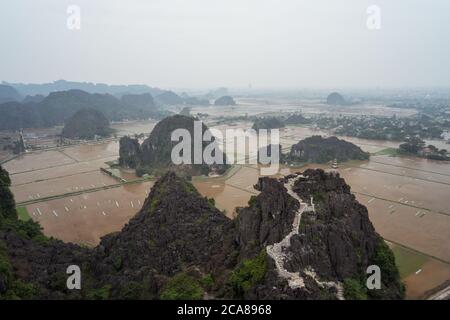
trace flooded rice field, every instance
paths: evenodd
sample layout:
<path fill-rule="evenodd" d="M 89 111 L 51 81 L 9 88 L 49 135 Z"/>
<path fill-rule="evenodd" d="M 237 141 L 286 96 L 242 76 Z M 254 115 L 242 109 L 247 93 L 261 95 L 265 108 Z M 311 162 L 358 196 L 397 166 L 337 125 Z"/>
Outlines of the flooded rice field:
<path fill-rule="evenodd" d="M 243 116 L 246 114 L 250 116 L 255 115 L 279 115 L 282 111 L 283 113 L 292 112 L 301 112 L 304 114 L 329 114 L 356 115 L 391 116 L 395 115 L 402 117 L 414 115 L 418 111 L 411 109 L 386 107 L 382 105 L 369 103 L 363 104 L 344 106 L 331 106 L 320 100 L 314 101 L 311 99 L 305 100 L 299 99 L 296 101 L 291 99 L 275 98 L 268 99 L 264 98 L 241 98 L 236 99 L 237 105 L 227 108 L 219 108 L 214 106 L 206 107 L 205 106 L 193 108 L 193 112 L 197 112 L 206 113 L 212 116 Z"/>
<path fill-rule="evenodd" d="M 157 121 L 153 120 L 142 120 L 140 121 L 115 122 L 111 124 L 111 128 L 113 128 L 118 136 L 132 135 L 144 133 L 145 134 L 149 134 L 157 123 Z"/>
<path fill-rule="evenodd" d="M 141 207 L 153 183 L 151 181 L 138 184 L 133 184 L 125 185 L 115 188 L 73 196 L 65 197 L 53 200 L 31 204 L 26 207 L 32 219 L 39 222 L 43 228 L 46 234 L 67 242 L 79 243 L 91 246 L 98 244 L 102 236 L 112 232 L 119 231 L 136 213 Z"/>
<path fill-rule="evenodd" d="M 87 161 L 106 158 L 109 157 L 117 157 L 119 153 L 119 141 L 112 141 L 107 143 L 93 144 L 84 144 L 62 149 L 60 152 L 74 160 L 78 162 Z"/>
<path fill-rule="evenodd" d="M 450 170 L 450 163 L 411 157 L 392 157 L 384 155 L 372 155 L 369 161 L 355 161 L 339 164 L 338 171 L 350 186 L 358 200 L 368 208 L 370 218 L 377 232 L 391 243 L 407 287 L 408 298 L 417 298 L 450 278 Z M 141 207 L 153 183 L 149 181 L 120 185 L 118 181 L 99 170 L 108 167 L 107 162 L 118 159 L 118 141 L 106 141 L 102 143 L 79 145 L 24 154 L 4 164 L 5 169 L 11 173 L 12 189 L 19 207 L 25 205 L 31 218 L 41 223 L 45 234 L 63 240 L 92 246 L 97 244 L 102 236 L 120 230 Z M 234 165 L 225 176 L 212 178 L 204 177 L 193 179 L 193 184 L 203 196 L 215 199 L 216 206 L 232 219 L 236 216 L 236 207 L 246 206 L 251 196 L 259 194 L 253 187 L 261 174 L 258 165 Z M 291 146 L 300 140 L 315 134 L 329 135 L 328 133 L 310 128 L 290 126 L 279 131 L 283 152 L 288 152 Z M 154 120 L 113 124 L 119 135 L 131 135 L 149 132 L 155 124 Z M 344 139 L 359 145 L 363 150 L 373 153 L 398 146 L 396 142 L 368 140 L 348 137 Z M 212 127 L 223 131 L 228 128 L 250 129 L 251 122 L 238 122 L 232 125 L 217 125 Z M 306 168 L 321 167 L 328 170 L 329 166 L 312 164 L 300 168 L 282 167 L 280 174 L 302 171 Z M 119 175 L 129 181 L 137 178 L 132 170 L 121 170 Z M 265 106 L 259 112 L 269 112 L 272 106 Z M 237 158 L 242 159 L 246 155 L 238 153 Z"/>
<path fill-rule="evenodd" d="M 47 151 L 40 151 L 34 152 L 30 154 L 23 154 L 16 158 L 11 161 L 7 162 L 3 165 L 6 170 L 11 174 L 14 174 L 24 172 L 28 172 L 41 169 L 54 167 L 55 166 L 61 166 L 77 162 L 58 150 L 49 150 Z"/>
<path fill-rule="evenodd" d="M 450 265 L 448 264 L 420 253 L 391 242 L 387 242 L 393 251 L 396 258 L 396 262 L 399 267 L 399 271 L 406 288 L 406 295 L 408 299 L 421 299 L 426 298 L 425 293 L 446 282 L 450 277 Z"/>
<path fill-rule="evenodd" d="M 61 164 L 50 168 L 46 168 L 12 174 L 10 176 L 12 181 L 12 185 L 18 185 L 32 182 L 36 182 L 48 179 L 52 179 L 61 177 L 70 176 L 87 172 L 98 171 L 102 167 L 104 168 L 108 166 L 104 162 L 116 160 L 117 156 L 102 159 L 86 162 L 75 162 L 65 165 Z M 27 157 L 33 157 L 33 154 L 27 154 Z"/>
<path fill-rule="evenodd" d="M 95 171 L 68 175 L 61 177 L 17 185 L 11 186 L 11 191 L 14 193 L 16 202 L 20 204 L 20 202 L 64 194 L 79 191 L 102 187 L 117 184 L 117 181 L 113 178 L 101 172 L 100 170 L 96 169 Z"/>

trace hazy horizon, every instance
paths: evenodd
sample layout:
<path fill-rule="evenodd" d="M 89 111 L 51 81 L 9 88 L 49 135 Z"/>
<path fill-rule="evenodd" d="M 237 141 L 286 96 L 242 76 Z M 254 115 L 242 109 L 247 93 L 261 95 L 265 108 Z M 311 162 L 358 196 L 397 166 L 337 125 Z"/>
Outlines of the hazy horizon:
<path fill-rule="evenodd" d="M 376 1 L 356 0 L 346 1 L 345 6 L 335 1 L 293 1 L 254 0 L 244 1 L 193 0 L 188 2 L 180 0 L 90 1 L 86 0 L 38 1 L 15 0 L 1 2 L 0 7 L 0 37 L 4 45 L 0 54 L 0 81 L 31 83 L 44 83 L 62 80 L 112 84 L 142 84 L 163 88 L 212 88 L 216 87 L 270 89 L 385 88 L 446 88 L 450 84 L 450 49 L 450 43 L 445 40 L 450 31 L 449 11 L 450 2 L 442 0 L 422 1 L 418 0 Z M 380 30 L 369 30 L 365 24 L 369 16 L 366 11 L 370 5 L 376 5 L 381 9 Z M 81 11 L 81 30 L 68 30 L 67 25 L 69 5 L 78 5 Z"/>

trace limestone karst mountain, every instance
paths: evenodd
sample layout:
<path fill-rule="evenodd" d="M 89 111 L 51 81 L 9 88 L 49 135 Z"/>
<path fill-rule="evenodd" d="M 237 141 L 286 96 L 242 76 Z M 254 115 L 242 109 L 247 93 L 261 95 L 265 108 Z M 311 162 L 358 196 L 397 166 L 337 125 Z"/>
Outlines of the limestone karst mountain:
<path fill-rule="evenodd" d="M 215 100 L 214 105 L 219 106 L 232 106 L 236 105 L 236 103 L 234 99 L 230 96 L 223 96 Z"/>
<path fill-rule="evenodd" d="M 280 119 L 275 117 L 264 117 L 262 118 L 257 118 L 254 122 L 252 128 L 252 129 L 256 130 L 265 129 L 269 130 L 272 129 L 276 129 L 285 127 L 285 126 L 284 122 Z"/>
<path fill-rule="evenodd" d="M 347 102 L 341 94 L 337 92 L 333 92 L 329 94 L 327 98 L 327 104 L 332 105 L 340 105 L 338 106 L 346 105 L 347 103 Z"/>
<path fill-rule="evenodd" d="M 0 84 L 0 103 L 15 101 L 19 101 L 21 100 L 21 96 L 17 90 L 13 87 L 8 85 Z"/>
<path fill-rule="evenodd" d="M 211 298 L 292 299 L 398 299 L 403 297 L 403 290 L 392 252 L 373 228 L 368 218 L 367 209 L 356 201 L 349 187 L 339 175 L 311 169 L 299 174 L 293 174 L 280 179 L 260 178 L 256 187 L 261 193 L 250 199 L 248 207 L 241 208 L 236 219 L 232 220 L 216 209 L 210 200 L 201 196 L 189 182 L 170 171 L 155 183 L 142 208 L 121 231 L 104 236 L 99 245 L 90 249 L 44 237 L 36 223 L 17 220 L 7 172 L 0 169 L 0 282 L 0 298 L 84 299 L 201 299 L 206 294 Z M 82 290 L 68 290 L 66 286 L 66 267 L 74 264 L 80 266 L 83 277 Z M 365 287 L 366 269 L 368 265 L 378 265 L 381 270 L 382 287 L 378 290 L 369 290 Z"/>
<path fill-rule="evenodd" d="M 319 136 L 313 136 L 304 139 L 293 145 L 288 156 L 288 161 L 300 162 L 325 163 L 335 159 L 340 162 L 350 160 L 365 160 L 369 158 L 369 153 L 362 151 L 362 149 L 354 144 L 338 138 L 334 136 L 326 138 Z"/>
<path fill-rule="evenodd" d="M 2 116 L 0 119 L 0 130 L 16 130 L 26 128 L 49 127 L 62 124 L 75 113 L 81 109 L 88 108 L 94 109 L 103 113 L 110 121 L 117 121 L 135 119 L 161 118 L 168 115 L 168 112 L 156 107 L 150 94 L 132 94 L 126 95 L 119 99 L 112 95 L 108 94 L 90 93 L 80 90 L 72 90 L 53 92 L 44 98 L 40 97 L 28 98 L 23 103 L 15 102 L 8 102 L 0 104 L 0 109 Z"/>
<path fill-rule="evenodd" d="M 112 129 L 110 127 L 110 123 L 103 113 L 94 109 L 85 108 L 78 111 L 68 119 L 66 120 L 65 125 L 62 131 L 62 136 L 66 138 L 75 139 L 94 139 L 95 136 L 104 137 L 108 136 L 112 133 Z"/>
<path fill-rule="evenodd" d="M 120 143 L 119 156 L 119 164 L 124 167 L 135 168 L 139 176 L 145 173 L 159 174 L 168 170 L 169 168 L 188 175 L 207 175 L 213 172 L 219 174 L 223 173 L 228 167 L 225 163 L 225 155 L 222 154 L 223 164 L 207 164 L 202 157 L 201 164 L 196 164 L 194 160 L 195 140 L 194 124 L 196 119 L 192 117 L 178 114 L 173 116 L 168 117 L 159 122 L 152 131 L 149 137 L 140 144 L 136 139 L 125 137 L 121 138 Z M 172 150 L 180 141 L 171 141 L 171 133 L 178 129 L 185 129 L 190 133 L 191 141 L 191 151 L 190 160 L 191 164 L 174 164 L 171 157 Z M 202 156 L 204 150 L 211 142 L 202 141 Z M 202 136 L 208 129 L 206 125 L 202 124 L 201 131 Z"/>

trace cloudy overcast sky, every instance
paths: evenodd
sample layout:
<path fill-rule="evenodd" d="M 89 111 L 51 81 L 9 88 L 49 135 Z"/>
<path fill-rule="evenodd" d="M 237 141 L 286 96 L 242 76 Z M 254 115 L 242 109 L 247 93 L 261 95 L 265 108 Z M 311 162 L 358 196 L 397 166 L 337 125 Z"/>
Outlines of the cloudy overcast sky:
<path fill-rule="evenodd" d="M 388 0 L 384 1 L 348 0 L 343 1 L 329 0 L 111 0 L 1 0 L 0 5 L 0 80 L 12 82 L 45 82 L 61 79 L 119 84 L 140 83 L 167 88 L 244 87 L 251 83 L 256 88 L 339 87 L 347 86 L 380 87 L 427 86 L 450 86 L 450 0 Z M 381 30 L 367 29 L 367 7 L 377 5 L 381 10 Z M 77 5 L 81 10 L 81 30 L 67 29 L 68 5 Z"/>

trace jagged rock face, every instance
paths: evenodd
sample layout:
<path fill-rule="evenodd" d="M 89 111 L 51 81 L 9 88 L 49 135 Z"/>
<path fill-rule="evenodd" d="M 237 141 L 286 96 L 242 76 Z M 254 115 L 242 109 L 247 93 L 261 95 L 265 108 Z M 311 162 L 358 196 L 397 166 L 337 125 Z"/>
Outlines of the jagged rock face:
<path fill-rule="evenodd" d="M 289 258 L 283 265 L 290 272 L 298 272 L 305 282 L 305 288 L 293 289 L 276 274 L 274 261 L 269 257 L 269 262 L 272 266 L 266 276 L 264 282 L 247 293 L 247 298 L 267 298 L 332 299 L 337 297 L 333 287 L 325 291 L 308 273 L 308 269 L 314 271 L 319 279 L 336 283 L 341 283 L 348 279 L 364 279 L 367 266 L 381 263 L 380 255 L 389 255 L 388 263 L 393 264 L 393 256 L 389 249 L 385 249 L 382 239 L 375 231 L 368 217 L 367 209 L 356 201 L 349 187 L 339 175 L 327 173 L 320 169 L 314 170 L 309 169 L 302 173 L 303 177 L 297 179 L 292 189 L 304 202 L 309 203 L 312 195 L 316 212 L 304 212 L 301 217 L 299 232 L 291 237 L 290 246 L 285 253 Z M 262 242 L 248 236 L 247 234 L 266 234 L 267 224 L 260 223 L 267 219 L 267 204 L 278 211 L 283 212 L 285 225 L 281 226 L 272 220 L 271 235 L 276 231 L 276 236 L 272 238 L 274 242 L 288 234 L 292 225 L 294 205 L 286 209 L 286 203 L 292 202 L 293 198 L 289 195 L 283 185 L 289 178 L 298 177 L 297 175 L 291 175 L 275 183 L 273 179 L 260 178 L 259 183 L 261 192 L 252 203 L 250 207 L 239 211 L 239 228 L 240 240 L 240 246 L 245 249 L 251 244 L 257 243 L 261 246 L 252 250 L 259 251 L 271 241 Z M 373 298 L 402 298 L 403 292 L 397 269 L 392 269 L 390 265 L 381 265 L 382 275 L 382 289 L 366 293 Z"/>
<path fill-rule="evenodd" d="M 336 278 L 340 280 L 351 277 L 359 273 L 361 266 L 368 266 L 370 259 L 375 253 L 380 237 L 375 231 L 369 219 L 367 209 L 356 201 L 354 195 L 350 193 L 350 188 L 339 175 L 328 174 L 321 170 L 308 170 L 303 173 L 305 177 L 296 181 L 293 190 L 305 201 L 309 202 L 312 196 L 317 211 L 313 214 L 305 214 L 302 218 L 300 235 L 292 239 L 292 249 L 303 253 L 292 260 L 291 268 L 303 268 L 309 265 L 313 265 L 316 272 L 327 278 Z"/>
<path fill-rule="evenodd" d="M 295 212 L 298 208 L 299 204 L 288 195 L 281 182 L 271 178 L 266 177 L 260 178 L 255 188 L 262 193 L 258 196 L 252 198 L 249 202 L 250 206 L 240 209 L 236 220 L 238 239 L 241 250 L 241 257 L 247 258 L 258 253 L 264 247 L 279 241 L 290 231 L 294 217 Z"/>
<path fill-rule="evenodd" d="M 195 267 L 205 273 L 217 274 L 235 263 L 234 257 L 233 222 L 209 203 L 206 199 L 201 197 L 192 185 L 177 176 L 173 172 L 169 172 L 156 183 L 141 209 L 119 233 L 104 237 L 96 249 L 95 262 L 97 273 L 101 278 L 103 274 L 109 274 L 114 267 L 120 275 L 118 279 L 107 279 L 118 285 L 129 274 L 139 273 L 143 270 L 152 269 L 156 275 L 172 276 L 186 268 Z M 119 259 L 121 266 L 116 266 Z"/>
<path fill-rule="evenodd" d="M 347 103 L 343 96 L 340 94 L 336 92 L 332 92 L 334 93 L 329 94 L 327 98 L 327 104 L 332 105 L 346 105 Z"/>
<path fill-rule="evenodd" d="M 78 290 L 68 290 L 66 286 L 67 272 L 66 274 L 67 267 L 71 265 L 86 266 L 89 260 L 90 250 L 73 244 L 67 243 L 57 240 L 47 240 L 44 244 L 18 234 L 12 229 L 6 230 L 0 230 L 0 245 L 5 244 L 8 254 L 9 262 L 14 273 L 14 278 L 17 278 L 33 287 L 33 297 L 26 297 L 26 298 L 55 299 L 79 299 L 83 297 Z M 2 274 L 0 272 L 0 282 L 1 283 Z M 0 284 L 0 298 L 2 295 Z"/>
<path fill-rule="evenodd" d="M 66 283 L 66 268 L 72 264 L 82 265 L 89 260 L 89 250 L 73 244 L 67 244 L 55 239 L 47 239 L 41 234 L 39 225 L 31 220 L 24 222 L 18 220 L 13 195 L 9 189 L 10 181 L 8 173 L 0 165 L 0 298 L 13 299 L 23 298 L 27 299 L 40 298 L 44 299 L 81 298 L 80 293 L 76 290 L 67 290 Z"/>
<path fill-rule="evenodd" d="M 62 132 L 62 136 L 68 138 L 75 139 L 73 138 L 89 139 L 93 139 L 96 135 L 101 136 L 108 136 L 112 131 L 109 126 L 109 120 L 105 117 L 103 113 L 94 109 L 90 109 L 86 108 L 78 111 L 66 121 L 65 125 Z"/>
<path fill-rule="evenodd" d="M 10 224 L 2 224 L 3 211 L 14 211 L 14 199 L 6 204 L 4 196 L 0 198 L 2 213 L 0 222 L 0 297 L 14 297 L 11 292 L 15 286 L 27 286 L 27 296 L 23 296 L 24 290 L 15 291 L 20 296 L 48 299 L 109 298 L 158 298 L 171 277 L 180 272 L 193 274 L 199 282 L 206 275 L 212 275 L 214 286 L 204 289 L 214 296 L 228 298 L 237 297 L 227 289 L 232 277 L 244 262 L 267 250 L 267 246 L 281 241 L 292 232 L 293 224 L 302 207 L 297 199 L 308 201 L 314 196 L 315 212 L 303 212 L 298 232 L 291 237 L 285 254 L 288 259 L 283 266 L 291 272 L 297 272 L 304 280 L 304 287 L 292 288 L 277 272 L 277 266 L 271 256 L 265 256 L 262 278 L 245 290 L 244 298 L 263 299 L 336 299 L 334 288 L 322 288 L 308 270 L 313 270 L 321 281 L 338 282 L 358 278 L 369 263 L 381 264 L 383 287 L 371 298 L 401 298 L 402 294 L 398 279 L 398 269 L 386 269 L 385 263 L 390 251 L 385 251 L 379 260 L 379 245 L 381 240 L 368 219 L 367 209 L 356 201 L 345 181 L 337 175 L 318 170 L 306 170 L 301 176 L 293 175 L 280 179 L 260 178 L 256 187 L 261 193 L 249 201 L 249 207 L 240 209 L 237 219 L 231 220 L 200 195 L 190 183 L 170 171 L 154 185 L 142 208 L 121 231 L 105 236 L 97 247 L 89 249 L 44 238 L 33 222 L 20 222 L 15 215 L 9 215 Z M 82 271 L 82 291 L 66 290 L 66 267 L 73 264 L 79 265 Z M 0 169 L 0 176 L 5 190 L 9 191 L 7 173 Z M 244 275 L 244 282 L 249 273 L 249 269 Z"/>
<path fill-rule="evenodd" d="M 135 168 L 139 165 L 140 157 L 141 159 L 140 150 L 140 146 L 138 140 L 125 136 L 119 140 L 119 162 L 120 166 L 128 168 Z"/>
<path fill-rule="evenodd" d="M 217 106 L 232 106 L 236 105 L 236 103 L 234 99 L 230 96 L 223 96 L 215 100 L 214 104 Z"/>
<path fill-rule="evenodd" d="M 334 137 L 324 138 L 321 136 L 313 136 L 302 140 L 292 146 L 289 156 L 289 160 L 301 162 L 324 163 L 331 161 L 336 158 L 338 162 L 350 160 L 364 160 L 369 158 L 369 153 L 362 151 L 361 148 L 349 142 Z"/>
<path fill-rule="evenodd" d="M 195 141 L 194 132 L 194 126 L 195 118 L 181 115 L 175 115 L 164 119 L 157 124 L 149 136 L 140 146 L 139 153 L 136 148 L 137 141 L 133 142 L 129 139 L 123 142 L 124 150 L 119 151 L 121 155 L 124 154 L 124 158 L 120 157 L 119 162 L 126 164 L 131 167 L 135 166 L 140 171 L 149 172 L 156 169 L 166 169 L 170 168 L 191 175 L 207 174 L 211 171 L 215 171 L 222 174 L 226 169 L 228 165 L 209 165 L 204 163 L 200 164 L 194 164 L 194 145 Z M 180 141 L 171 141 L 171 134 L 177 129 L 185 129 L 190 133 L 191 141 L 191 164 L 177 165 L 174 164 L 171 156 L 172 150 Z M 202 156 L 203 151 L 211 142 L 202 142 Z M 202 124 L 201 132 L 202 136 L 207 129 L 206 125 Z M 137 155 L 136 159 L 127 156 L 133 153 Z M 225 163 L 224 154 L 222 157 Z"/>

